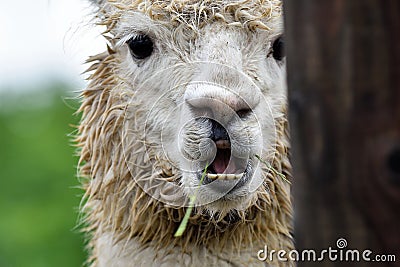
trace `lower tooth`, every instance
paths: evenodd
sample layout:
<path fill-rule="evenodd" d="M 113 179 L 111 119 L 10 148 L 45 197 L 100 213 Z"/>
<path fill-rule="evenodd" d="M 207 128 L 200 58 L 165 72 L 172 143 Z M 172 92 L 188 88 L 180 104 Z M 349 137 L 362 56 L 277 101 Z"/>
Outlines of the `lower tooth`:
<path fill-rule="evenodd" d="M 236 174 L 235 177 L 235 179 L 241 179 L 243 177 L 244 173 L 239 173 L 241 174 Z"/>
<path fill-rule="evenodd" d="M 238 174 L 213 174 L 209 173 L 208 172 L 207 177 L 214 180 L 216 179 L 225 180 L 231 180 L 238 179 L 242 178 L 242 177 L 244 173 Z"/>
<path fill-rule="evenodd" d="M 217 179 L 224 180 L 226 180 L 226 174 L 218 174 L 217 177 Z"/>
<path fill-rule="evenodd" d="M 236 175 L 234 174 L 227 174 L 226 177 L 227 180 L 230 180 L 235 179 Z"/>
<path fill-rule="evenodd" d="M 208 178 L 213 179 L 217 179 L 218 177 L 218 175 L 216 174 L 209 174 L 211 173 L 207 174 Z"/>

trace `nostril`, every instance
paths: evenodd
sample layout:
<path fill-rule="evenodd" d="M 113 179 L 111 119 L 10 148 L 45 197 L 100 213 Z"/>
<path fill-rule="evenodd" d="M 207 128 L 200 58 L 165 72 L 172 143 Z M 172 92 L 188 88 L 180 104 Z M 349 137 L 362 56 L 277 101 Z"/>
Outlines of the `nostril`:
<path fill-rule="evenodd" d="M 247 117 L 252 111 L 251 109 L 245 108 L 246 109 L 241 109 L 237 111 L 236 110 L 237 115 L 241 118 Z"/>

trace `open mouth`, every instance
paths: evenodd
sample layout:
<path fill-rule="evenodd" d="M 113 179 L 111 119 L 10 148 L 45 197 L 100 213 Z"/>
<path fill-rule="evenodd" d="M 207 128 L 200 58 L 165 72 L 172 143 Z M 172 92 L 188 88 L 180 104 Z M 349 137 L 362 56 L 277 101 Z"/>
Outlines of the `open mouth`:
<path fill-rule="evenodd" d="M 229 139 L 219 140 L 215 141 L 217 149 L 216 155 L 213 161 L 207 169 L 203 184 L 208 184 L 218 180 L 219 181 L 236 181 L 238 186 L 243 185 L 246 181 L 249 173 L 248 169 L 248 160 L 236 158 L 232 156 L 231 149 L 231 145 Z"/>
<path fill-rule="evenodd" d="M 211 129 L 209 138 L 215 143 L 216 149 L 216 153 L 212 162 L 208 162 L 209 164 L 206 171 L 206 174 L 202 182 L 202 185 L 212 184 L 212 190 L 222 193 L 229 193 L 245 185 L 249 181 L 252 176 L 252 160 L 248 157 L 237 157 L 235 151 L 232 149 L 241 149 L 239 148 L 232 148 L 231 140 L 225 127 L 216 121 L 208 118 L 212 127 Z M 197 172 L 197 177 L 200 182 L 201 179 L 205 169 Z M 240 152 L 238 155 L 242 155 Z"/>

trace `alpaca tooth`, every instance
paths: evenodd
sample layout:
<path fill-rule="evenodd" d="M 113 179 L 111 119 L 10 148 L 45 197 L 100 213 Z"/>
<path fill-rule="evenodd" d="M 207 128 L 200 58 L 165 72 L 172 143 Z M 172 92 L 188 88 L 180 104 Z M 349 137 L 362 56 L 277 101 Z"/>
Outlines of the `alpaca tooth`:
<path fill-rule="evenodd" d="M 213 179 L 213 180 L 218 178 L 218 176 L 219 175 L 215 174 L 208 173 L 207 176 L 208 178 Z"/>
<path fill-rule="evenodd" d="M 235 179 L 241 179 L 244 174 L 245 173 L 239 173 L 241 174 L 236 174 L 235 177 Z"/>
<path fill-rule="evenodd" d="M 244 174 L 245 173 L 235 174 L 215 174 L 209 173 L 208 172 L 207 177 L 213 180 L 219 179 L 220 180 L 230 180 L 241 179 Z"/>
<path fill-rule="evenodd" d="M 226 174 L 226 176 L 227 180 L 231 180 L 235 179 L 236 175 L 234 174 Z"/>
<path fill-rule="evenodd" d="M 222 180 L 226 180 L 226 174 L 217 174 L 218 178 L 218 179 Z"/>

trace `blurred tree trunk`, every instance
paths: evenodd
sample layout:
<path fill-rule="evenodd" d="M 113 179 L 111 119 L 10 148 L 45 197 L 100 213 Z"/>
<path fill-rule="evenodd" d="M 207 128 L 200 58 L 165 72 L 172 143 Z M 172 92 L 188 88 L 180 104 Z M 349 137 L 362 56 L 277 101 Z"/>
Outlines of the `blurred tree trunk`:
<path fill-rule="evenodd" d="M 400 0 L 394 0 L 288 0 L 284 2 L 286 30 L 290 119 L 292 142 L 292 159 L 294 166 L 295 237 L 298 249 L 312 248 L 319 250 L 330 248 L 337 249 L 336 240 L 344 237 L 348 243 L 346 249 L 372 250 L 374 254 L 396 254 L 396 263 L 371 264 L 367 266 L 400 266 Z M 354 263 L 324 261 L 324 263 L 300 263 L 299 266 L 365 266 L 363 262 Z"/>

